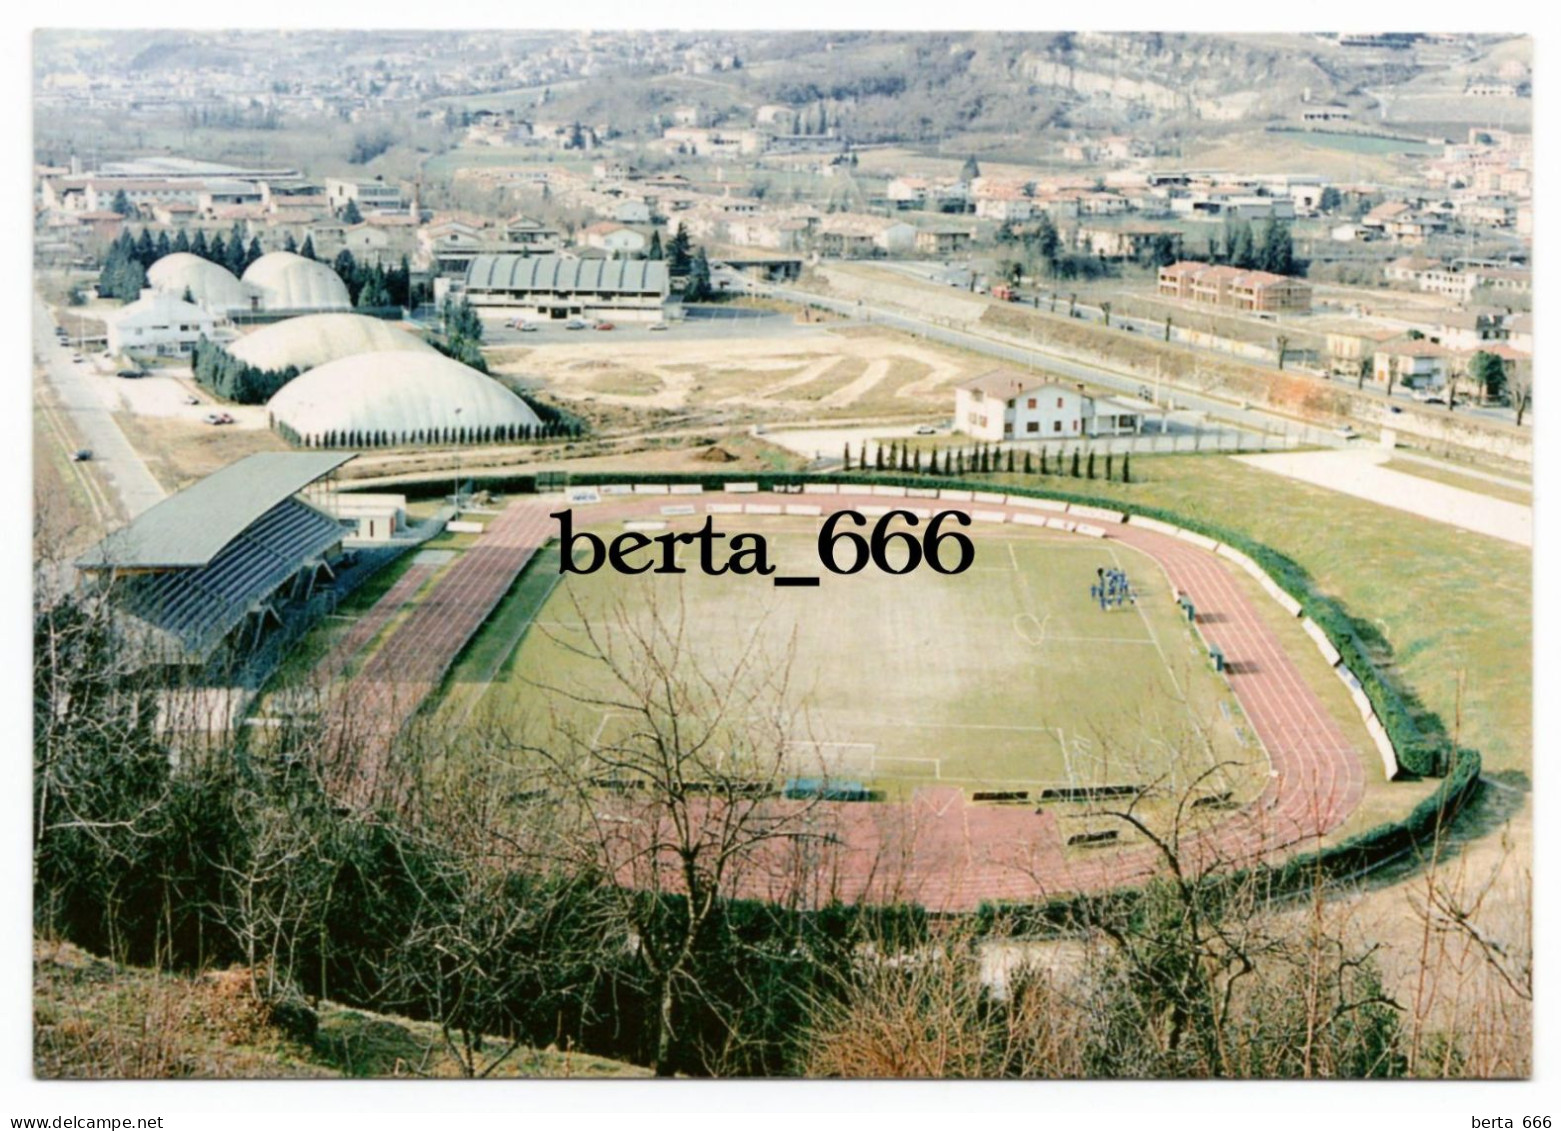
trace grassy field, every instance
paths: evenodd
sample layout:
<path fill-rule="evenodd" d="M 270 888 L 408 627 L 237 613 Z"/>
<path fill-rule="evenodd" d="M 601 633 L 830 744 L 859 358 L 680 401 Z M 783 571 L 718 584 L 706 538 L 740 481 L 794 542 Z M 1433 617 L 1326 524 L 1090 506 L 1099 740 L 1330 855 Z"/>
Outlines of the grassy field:
<path fill-rule="evenodd" d="M 1216 759 L 1243 764 L 1223 787 L 1255 796 L 1268 769 L 1224 683 L 1215 676 L 1186 625 L 1178 621 L 1163 576 L 1151 560 L 1130 549 L 1041 532 L 1006 530 L 978 538 L 976 564 L 963 575 L 943 577 L 924 569 L 899 577 L 870 571 L 849 577 L 822 573 L 815 554 L 816 526 L 809 520 L 748 520 L 762 525 L 778 572 L 824 576 L 818 589 L 779 590 L 747 577 L 572 575 L 559 584 L 555 556 L 540 557 L 459 661 L 444 691 L 447 711 L 503 711 L 519 703 L 535 713 L 542 682 L 608 690 L 602 669 L 569 650 L 583 641 L 580 613 L 600 624 L 616 600 L 671 602 L 680 588 L 688 625 L 698 627 L 701 662 L 720 671 L 762 615 L 765 647 L 778 657 L 792 648 L 793 697 L 804 709 L 794 729 L 797 774 L 825 772 L 889 792 L 933 783 L 971 789 L 1008 789 L 1074 785 L 1185 783 Z M 1142 595 L 1137 605 L 1102 613 L 1087 597 L 1097 569 L 1121 563 Z M 606 737 L 626 720 L 583 708 L 569 723 Z"/>
<path fill-rule="evenodd" d="M 1488 771 L 1532 772 L 1532 558 L 1523 547 L 1465 532 L 1380 505 L 1280 477 L 1217 455 L 1133 458 L 1131 485 L 1053 477 L 1042 481 L 1058 489 L 1170 508 L 1184 515 L 1239 530 L 1293 558 L 1308 570 L 1318 591 L 1340 598 L 1350 613 L 1373 624 L 1391 646 L 1394 675 L 1463 742 L 1481 749 Z M 1023 480 L 1000 475 L 990 477 L 995 484 Z"/>
<path fill-rule="evenodd" d="M 1391 459 L 1382 465 L 1387 469 L 1486 495 L 1494 498 L 1529 506 L 1533 504 L 1532 491 L 1491 482 L 1478 477 L 1462 474 L 1457 471 L 1428 465 L 1415 460 Z"/>

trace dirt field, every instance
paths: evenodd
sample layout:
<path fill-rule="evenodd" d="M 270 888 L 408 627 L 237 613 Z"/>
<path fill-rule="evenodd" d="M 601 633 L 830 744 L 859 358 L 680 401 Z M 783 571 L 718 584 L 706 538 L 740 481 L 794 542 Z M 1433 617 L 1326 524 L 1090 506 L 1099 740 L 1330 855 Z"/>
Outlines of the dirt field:
<path fill-rule="evenodd" d="M 263 451 L 287 451 L 288 444 L 268 429 L 215 426 L 174 417 L 145 415 L 122 412 L 114 415 L 127 438 L 144 459 L 153 475 L 169 491 L 178 490 L 245 456 Z"/>
<path fill-rule="evenodd" d="M 765 338 L 564 344 L 542 346 L 494 366 L 501 375 L 539 380 L 541 390 L 565 402 L 643 412 L 706 413 L 729 419 L 773 420 L 947 414 L 952 385 L 988 366 L 981 360 L 884 332 L 850 332 L 822 329 L 814 333 L 777 340 Z"/>

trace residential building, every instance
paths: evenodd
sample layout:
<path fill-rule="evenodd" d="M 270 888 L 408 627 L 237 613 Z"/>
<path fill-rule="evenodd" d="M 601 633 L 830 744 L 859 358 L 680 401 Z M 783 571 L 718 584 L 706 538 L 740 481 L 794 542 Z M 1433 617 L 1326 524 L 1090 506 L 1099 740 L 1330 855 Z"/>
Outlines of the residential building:
<path fill-rule="evenodd" d="M 1373 360 L 1373 380 L 1380 385 L 1418 389 L 1439 389 L 1446 385 L 1454 363 L 1455 351 L 1427 340 L 1401 340 L 1378 347 Z"/>
<path fill-rule="evenodd" d="M 1089 397 L 1079 385 L 1066 385 L 1038 376 L 1000 368 L 982 374 L 955 388 L 955 429 L 978 439 L 992 441 L 1041 441 L 1127 434 L 1141 432 L 1144 417 L 1142 408 L 1134 402 Z"/>
<path fill-rule="evenodd" d="M 1244 311 L 1271 313 L 1305 313 L 1312 309 L 1312 293 L 1310 285 L 1302 279 L 1259 271 L 1251 271 L 1229 266 L 1217 266 L 1191 261 L 1182 261 L 1159 269 L 1158 291 L 1161 295 Z"/>
<path fill-rule="evenodd" d="M 581 241 L 585 246 L 595 248 L 615 257 L 638 255 L 644 253 L 648 245 L 648 240 L 642 233 L 618 223 L 605 220 L 588 226 L 581 231 Z"/>
<path fill-rule="evenodd" d="M 347 207 L 348 203 L 355 203 L 360 213 L 366 216 L 372 212 L 391 212 L 400 211 L 405 207 L 399 186 L 385 181 L 381 177 L 370 180 L 353 180 L 334 178 L 325 178 L 326 202 L 331 210 L 338 213 Z"/>

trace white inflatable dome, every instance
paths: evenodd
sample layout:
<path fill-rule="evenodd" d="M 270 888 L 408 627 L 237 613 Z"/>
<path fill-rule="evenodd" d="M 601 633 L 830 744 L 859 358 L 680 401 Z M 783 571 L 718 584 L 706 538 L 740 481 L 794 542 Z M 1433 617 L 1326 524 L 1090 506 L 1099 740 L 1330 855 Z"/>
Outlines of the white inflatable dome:
<path fill-rule="evenodd" d="M 288 252 L 271 252 L 256 260 L 244 273 L 242 281 L 259 294 L 263 310 L 351 310 L 351 304 L 346 286 L 328 265 Z"/>
<path fill-rule="evenodd" d="M 503 438 L 516 435 L 519 427 L 541 423 L 531 407 L 496 381 L 437 352 L 396 350 L 354 355 L 315 367 L 284 386 L 267 405 L 274 426 L 291 432 L 295 443 L 349 446 L 435 442 L 457 439 L 463 429 L 468 439 Z"/>
<path fill-rule="evenodd" d="M 380 319 L 352 313 L 322 313 L 301 316 L 270 324 L 238 339 L 227 347 L 232 355 L 258 368 L 279 371 L 291 367 L 304 371 L 358 354 L 391 351 L 438 352 L 421 337 Z"/>
<path fill-rule="evenodd" d="M 224 267 L 187 252 L 178 252 L 159 258 L 147 271 L 147 283 L 156 291 L 181 299 L 187 289 L 195 302 L 215 314 L 223 315 L 251 308 L 250 292 L 243 282 Z"/>

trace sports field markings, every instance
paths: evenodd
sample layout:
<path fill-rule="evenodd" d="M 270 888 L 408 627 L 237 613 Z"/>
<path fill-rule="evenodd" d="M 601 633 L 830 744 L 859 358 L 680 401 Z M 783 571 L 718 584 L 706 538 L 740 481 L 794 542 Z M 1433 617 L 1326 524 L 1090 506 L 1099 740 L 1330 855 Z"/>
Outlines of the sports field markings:
<path fill-rule="evenodd" d="M 1188 699 L 1148 617 L 1136 601 L 1131 604 L 1146 629 L 1177 692 L 1178 696 L 1184 704 L 1188 704 L 1188 714 L 1192 714 Z M 1123 568 L 1114 547 L 1108 546 L 1108 551 L 1115 566 L 1119 569 Z"/>
<path fill-rule="evenodd" d="M 1066 778 L 1070 786 L 1074 786 L 1078 784 L 1076 779 L 1063 728 L 1056 726 L 1055 731 L 1062 754 Z"/>

